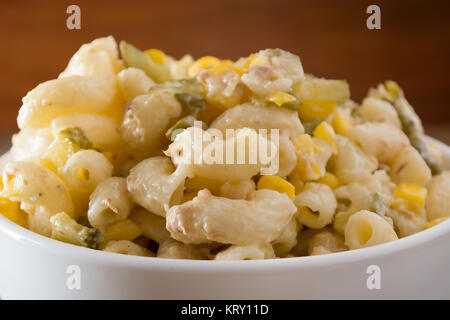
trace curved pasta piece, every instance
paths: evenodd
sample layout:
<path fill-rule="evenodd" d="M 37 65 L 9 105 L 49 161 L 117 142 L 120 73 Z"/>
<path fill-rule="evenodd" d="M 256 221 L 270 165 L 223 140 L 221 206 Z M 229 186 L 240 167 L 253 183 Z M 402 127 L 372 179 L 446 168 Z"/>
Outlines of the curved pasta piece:
<path fill-rule="evenodd" d="M 281 235 L 277 239 L 272 242 L 273 249 L 277 256 L 282 257 L 286 256 L 297 244 L 297 237 L 298 233 L 302 230 L 303 226 L 299 224 L 295 218 L 292 218 L 291 220 Z"/>
<path fill-rule="evenodd" d="M 276 175 L 284 177 L 288 176 L 295 168 L 297 164 L 297 159 L 296 150 L 292 142 L 287 135 L 281 135 L 279 138 L 279 169 Z M 330 154 L 331 157 L 331 151 Z"/>
<path fill-rule="evenodd" d="M 338 188 L 334 190 L 337 200 L 343 203 L 350 202 L 350 204 L 344 210 L 337 213 L 334 220 L 333 226 L 336 231 L 341 234 L 344 234 L 345 227 L 351 215 L 363 209 L 369 209 L 371 210 L 378 205 L 382 206 L 381 210 L 386 210 L 386 205 L 392 197 L 392 189 L 396 186 L 390 179 L 384 170 L 377 170 L 371 175 Z M 384 218 L 388 218 L 383 215 L 387 212 L 380 212 L 380 215 Z"/>
<path fill-rule="evenodd" d="M 449 209 L 450 207 L 450 171 L 445 171 L 439 175 L 432 178 L 428 186 L 428 192 L 426 200 L 426 208 L 427 216 L 428 220 L 432 220 L 450 215 Z"/>
<path fill-rule="evenodd" d="M 298 209 L 297 216 L 297 220 L 302 224 L 310 228 L 318 229 L 324 227 L 332 222 L 337 206 L 336 199 L 332 190 L 328 185 L 317 183 L 307 183 L 302 191 L 296 195 L 294 202 Z"/>
<path fill-rule="evenodd" d="M 304 129 L 296 111 L 278 107 L 266 106 L 257 106 L 253 104 L 247 103 L 228 109 L 219 116 L 211 123 L 210 128 L 215 128 L 220 130 L 224 133 L 226 129 L 253 128 L 251 129 L 280 129 L 280 136 L 286 131 L 292 140 L 304 133 Z"/>
<path fill-rule="evenodd" d="M 62 177 L 70 192 L 76 208 L 79 210 L 83 210 L 88 208 L 89 200 L 89 196 L 101 182 L 111 177 L 113 173 L 113 166 L 103 154 L 94 150 L 83 150 L 76 153 L 68 159 L 62 171 Z"/>
<path fill-rule="evenodd" d="M 277 92 L 284 92 L 289 91 L 293 84 L 305 79 L 303 68 L 299 57 L 281 49 L 265 49 L 267 50 L 262 50 L 255 54 L 253 59 L 249 61 L 250 63 L 248 72 L 242 76 L 242 81 L 247 87 L 258 95 L 265 96 Z"/>
<path fill-rule="evenodd" d="M 329 229 L 327 227 L 323 229 L 315 229 L 305 228 L 300 231 L 297 236 L 297 243 L 291 251 L 291 254 L 298 257 L 304 256 L 308 256 L 308 244 L 310 240 L 316 234 L 324 230 L 325 230 Z"/>
<path fill-rule="evenodd" d="M 118 50 L 116 40 L 111 36 L 96 39 L 90 43 L 83 44 L 77 52 L 71 58 L 67 67 L 59 76 L 61 78 L 75 75 L 84 76 L 94 76 L 98 75 L 107 76 L 113 76 L 123 68 L 123 64 L 118 60 Z"/>
<path fill-rule="evenodd" d="M 155 257 L 155 254 L 149 250 L 131 241 L 127 240 L 110 240 L 102 251 L 122 254 L 129 255 L 140 256 L 151 257 Z"/>
<path fill-rule="evenodd" d="M 160 244 L 157 254 L 157 258 L 181 259 L 201 260 L 205 260 L 207 255 L 204 251 L 200 249 L 188 244 L 184 244 L 169 238 Z"/>
<path fill-rule="evenodd" d="M 363 122 L 381 122 L 390 124 L 397 128 L 401 129 L 401 123 L 398 116 L 397 112 L 393 106 L 389 102 L 379 99 L 373 97 L 369 97 L 364 99 L 361 106 L 359 110 L 360 115 Z"/>
<path fill-rule="evenodd" d="M 155 91 L 149 94 L 139 96 L 132 100 L 127 106 L 121 129 L 122 137 L 126 143 L 131 154 L 138 159 L 142 159 L 160 153 L 166 139 L 165 133 L 169 126 L 170 120 L 181 115 L 182 109 L 181 105 L 177 100 L 172 93 L 161 91 Z"/>
<path fill-rule="evenodd" d="M 427 222 L 426 213 L 423 208 L 416 212 L 411 211 L 403 208 L 399 208 L 395 209 L 389 208 L 387 211 L 386 216 L 392 219 L 393 224 L 397 232 L 399 237 L 404 237 L 418 232 L 423 230 Z"/>
<path fill-rule="evenodd" d="M 221 187 L 226 184 L 220 180 L 212 179 L 198 176 L 194 176 L 191 178 L 187 178 L 185 184 L 185 193 L 190 193 L 190 194 L 194 193 L 196 195 L 200 190 L 207 189 L 214 195 L 221 195 Z M 231 185 L 238 184 L 240 182 L 232 182 Z"/>
<path fill-rule="evenodd" d="M 87 215 L 90 224 L 95 227 L 102 230 L 109 225 L 127 218 L 133 205 L 132 200 L 128 192 L 125 178 L 111 177 L 99 184 L 91 195 L 90 197 L 89 208 Z"/>
<path fill-rule="evenodd" d="M 390 164 L 395 160 L 403 148 L 409 145 L 409 139 L 400 129 L 395 127 L 388 123 L 381 123 L 370 122 L 358 125 L 352 127 L 347 134 L 348 137 L 359 144 L 366 154 L 376 157 L 380 162 Z"/>
<path fill-rule="evenodd" d="M 203 83 L 205 88 L 206 98 L 210 104 L 220 108 L 233 106 L 239 103 L 244 93 L 244 85 L 242 84 L 240 75 L 232 69 L 221 72 L 214 72 L 210 70 L 202 70 L 197 77 L 198 80 Z"/>
<path fill-rule="evenodd" d="M 12 139 L 11 157 L 16 161 L 23 161 L 36 160 L 44 158 L 46 152 L 51 143 L 53 142 L 54 136 L 51 129 L 47 128 L 41 129 L 25 129 L 14 135 Z"/>
<path fill-rule="evenodd" d="M 178 166 L 176 170 L 169 158 L 163 157 L 154 157 L 142 161 L 130 171 L 127 181 L 128 190 L 135 202 L 155 214 L 164 217 L 168 209 L 172 206 L 182 202 L 185 179 L 191 174 L 187 167 L 182 165 Z"/>
<path fill-rule="evenodd" d="M 266 189 L 258 190 L 251 194 L 248 200 L 233 200 L 214 196 L 206 189 L 199 192 L 193 200 L 173 207 L 168 212 L 166 218 L 167 222 L 166 226 L 174 239 L 189 244 L 198 244 L 213 241 L 229 244 L 239 244 L 268 243 L 278 238 L 286 227 L 296 211 L 295 206 L 287 195 Z"/>
<path fill-rule="evenodd" d="M 385 219 L 375 213 L 365 210 L 361 210 L 351 216 L 345 228 L 345 243 L 351 250 L 356 249 L 363 248 L 399 239 L 393 228 Z"/>
<path fill-rule="evenodd" d="M 52 131 L 55 136 L 62 130 L 75 127 L 81 128 L 88 136 L 90 141 L 95 145 L 93 146 L 102 150 L 109 150 L 118 147 L 121 142 L 121 137 L 119 131 L 119 125 L 117 121 L 112 118 L 95 114 L 80 114 L 77 113 L 57 118 L 51 122 Z"/>
<path fill-rule="evenodd" d="M 52 215 L 60 212 L 64 212 L 74 218 L 74 208 L 73 203 L 67 188 L 58 176 L 53 172 L 42 166 L 32 162 L 20 162 L 8 162 L 4 168 L 2 176 L 3 186 L 2 195 L 11 200 L 21 203 L 21 209 L 25 211 L 29 216 L 29 226 L 32 231 L 48 236 L 51 234 L 51 225 L 49 220 Z"/>
<path fill-rule="evenodd" d="M 123 114 L 123 103 L 122 98 L 118 93 L 118 87 L 115 78 L 105 77 L 93 77 L 71 76 L 63 78 L 51 80 L 40 84 L 28 93 L 22 100 L 23 103 L 19 111 L 17 121 L 20 129 L 31 128 L 41 128 L 50 126 L 52 120 L 59 117 L 76 113 L 90 113 L 108 115 L 116 119 L 120 119 Z"/>
<path fill-rule="evenodd" d="M 130 101 L 136 97 L 147 93 L 151 87 L 155 85 L 155 83 L 145 72 L 140 69 L 132 68 L 127 68 L 118 73 L 117 76 L 118 82 L 123 94 L 126 101 Z"/>
<path fill-rule="evenodd" d="M 163 218 L 154 214 L 143 208 L 140 207 L 133 210 L 129 217 L 135 224 L 139 226 L 142 231 L 143 235 L 147 238 L 151 239 L 161 244 L 170 238 L 170 234 L 166 228 L 166 220 Z"/>
<path fill-rule="evenodd" d="M 335 232 L 326 229 L 313 235 L 311 239 L 309 239 L 308 244 L 308 255 L 318 255 L 327 254 L 331 253 L 344 251 L 348 250 L 347 246 L 345 245 L 345 241 L 343 237 Z"/>
<path fill-rule="evenodd" d="M 265 174 L 276 173 L 278 166 L 278 150 L 275 144 L 265 138 L 254 130 L 246 128 L 237 131 L 234 136 L 223 139 L 210 130 L 204 131 L 200 128 L 194 127 L 190 127 L 179 134 L 165 153 L 172 158 L 172 161 L 177 165 L 182 164 L 189 167 L 193 175 L 224 182 L 231 181 L 238 181 L 247 180 L 260 172 Z M 272 150 L 266 154 L 260 153 L 261 146 L 267 146 L 266 150 Z M 232 150 L 230 158 L 227 150 Z"/>
<path fill-rule="evenodd" d="M 169 59 L 171 77 L 172 79 L 177 80 L 185 79 L 189 78 L 188 71 L 189 67 L 191 66 L 194 61 L 193 57 L 190 55 L 184 55 L 180 60 L 176 60 L 170 61 Z"/>
<path fill-rule="evenodd" d="M 354 142 L 343 136 L 337 135 L 336 140 L 337 154 L 333 156 L 335 167 L 335 172 L 339 179 L 341 181 L 345 184 L 354 181 L 356 181 L 368 176 L 378 168 L 378 162 L 375 157 L 371 157 L 365 154 Z"/>
<path fill-rule="evenodd" d="M 365 201 L 365 200 L 369 200 L 370 195 L 377 193 L 384 195 L 388 197 L 392 194 L 391 190 L 396 186 L 391 181 L 389 177 L 384 170 L 377 170 L 372 174 L 361 179 L 340 187 L 334 190 L 334 194 L 339 201 L 349 200 L 353 205 L 358 205 Z M 355 212 L 360 210 L 356 210 Z"/>
<path fill-rule="evenodd" d="M 403 182 L 416 184 L 424 186 L 432 177 L 430 168 L 428 166 L 425 161 L 419 153 L 414 147 L 407 145 L 409 146 L 404 147 L 399 154 L 392 164 L 389 173 L 393 181 L 398 184 Z"/>
<path fill-rule="evenodd" d="M 271 259 L 276 258 L 274 251 L 271 245 L 266 243 L 266 244 L 237 245 L 233 245 L 226 249 L 220 252 L 216 255 L 215 260 L 256 260 Z"/>
<path fill-rule="evenodd" d="M 232 199 L 247 199 L 250 194 L 255 191 L 256 187 L 255 183 L 252 179 L 236 182 L 227 182 L 221 185 L 219 193 L 221 197 Z"/>

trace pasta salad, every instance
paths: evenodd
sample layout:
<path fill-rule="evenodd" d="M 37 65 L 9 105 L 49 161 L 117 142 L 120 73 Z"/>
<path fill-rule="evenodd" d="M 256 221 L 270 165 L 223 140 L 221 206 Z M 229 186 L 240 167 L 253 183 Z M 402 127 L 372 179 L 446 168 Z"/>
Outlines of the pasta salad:
<path fill-rule="evenodd" d="M 19 132 L 13 136 L 11 150 L 1 165 L 0 212 L 10 220 L 36 233 L 75 245 L 117 253 L 150 257 L 209 260 L 242 260 L 284 258 L 326 254 L 368 247 L 411 235 L 445 220 L 450 214 L 450 171 L 445 171 L 444 150 L 425 139 L 421 121 L 395 82 L 387 81 L 371 89 L 360 104 L 351 100 L 347 81 L 320 78 L 305 73 L 298 56 L 280 49 L 265 49 L 234 61 L 207 56 L 196 59 L 187 54 L 178 60 L 157 49 L 142 51 L 123 41 L 118 45 L 111 35 L 81 46 L 58 78 L 40 84 L 25 96 L 17 118 Z"/>

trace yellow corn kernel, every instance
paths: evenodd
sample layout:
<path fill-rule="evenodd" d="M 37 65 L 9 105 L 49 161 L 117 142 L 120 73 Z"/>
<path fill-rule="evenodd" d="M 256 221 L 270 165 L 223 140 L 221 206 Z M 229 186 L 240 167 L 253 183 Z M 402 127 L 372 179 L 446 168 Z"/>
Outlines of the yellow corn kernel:
<path fill-rule="evenodd" d="M 115 240 L 128 240 L 130 241 L 135 239 L 141 235 L 142 231 L 133 221 L 129 219 L 124 220 L 120 221 L 108 226 L 105 231 L 103 238 L 102 244 L 106 244 L 108 241 Z"/>
<path fill-rule="evenodd" d="M 220 62 L 224 65 L 232 66 L 234 63 L 232 60 L 229 59 L 225 59 Z"/>
<path fill-rule="evenodd" d="M 90 171 L 88 169 L 84 168 L 77 168 L 76 173 L 77 178 L 82 181 L 84 182 L 88 182 L 90 178 Z"/>
<path fill-rule="evenodd" d="M 336 136 L 333 127 L 326 122 L 321 122 L 315 129 L 313 133 L 314 137 L 325 141 L 330 145 L 333 150 L 335 149 L 335 144 Z"/>
<path fill-rule="evenodd" d="M 335 189 L 341 186 L 341 183 L 337 176 L 329 172 L 326 172 L 323 176 L 318 179 L 318 182 L 328 185 L 331 189 Z"/>
<path fill-rule="evenodd" d="M 287 194 L 290 199 L 293 200 L 295 196 L 295 187 L 290 183 L 284 179 L 280 177 L 271 175 L 263 175 L 259 180 L 257 184 L 257 189 L 269 189 L 274 190 L 278 192 Z"/>
<path fill-rule="evenodd" d="M 265 99 L 274 103 L 278 106 L 281 106 L 286 103 L 293 102 L 297 101 L 297 99 L 293 96 L 287 93 L 283 92 L 278 92 L 271 94 L 265 98 Z"/>
<path fill-rule="evenodd" d="M 298 171 L 300 178 L 305 181 L 316 180 L 321 176 L 321 173 L 315 157 L 315 152 L 319 151 L 317 147 L 314 143 L 311 137 L 307 134 L 303 134 L 294 141 L 294 146 L 296 150 L 297 158 L 297 164 L 296 168 Z"/>
<path fill-rule="evenodd" d="M 25 227 L 27 222 L 27 216 L 25 212 L 20 209 L 20 203 L 18 202 L 14 202 L 6 198 L 0 197 L 0 214 L 1 214 L 11 221 L 23 227 Z"/>
<path fill-rule="evenodd" d="M 427 193 L 427 189 L 419 185 L 408 183 L 402 183 L 398 185 L 397 186 L 394 191 L 394 196 L 400 198 L 405 199 L 411 202 L 416 203 L 422 207 L 425 205 L 425 201 Z"/>
<path fill-rule="evenodd" d="M 166 58 L 164 52 L 160 51 L 162 50 L 154 49 L 149 49 L 144 52 L 152 59 L 153 62 L 160 64 L 165 64 L 166 62 Z"/>
<path fill-rule="evenodd" d="M 225 61 L 232 61 L 230 60 L 225 60 L 220 64 L 216 65 L 211 68 L 211 73 L 215 73 L 216 74 L 221 75 L 225 74 L 229 72 L 235 72 L 239 74 L 240 75 L 241 75 L 245 72 L 243 70 L 228 63 Z"/>
<path fill-rule="evenodd" d="M 189 67 L 188 72 L 189 77 L 194 77 L 198 75 L 202 70 L 214 67 L 221 64 L 221 60 L 215 57 L 211 56 L 205 56 L 197 60 Z"/>
<path fill-rule="evenodd" d="M 331 121 L 332 126 L 336 134 L 345 135 L 351 127 L 351 122 L 349 118 L 344 114 L 340 111 L 337 111 L 334 115 Z"/>
<path fill-rule="evenodd" d="M 302 105 L 299 111 L 299 115 L 302 121 L 313 121 L 326 119 L 336 108 L 336 101 L 328 100 L 304 100 Z"/>
<path fill-rule="evenodd" d="M 428 222 L 427 223 L 424 228 L 425 229 L 427 229 L 432 227 L 442 222 L 443 222 L 449 218 L 450 218 L 450 215 L 446 216 L 445 216 L 438 218 L 437 218 Z"/>

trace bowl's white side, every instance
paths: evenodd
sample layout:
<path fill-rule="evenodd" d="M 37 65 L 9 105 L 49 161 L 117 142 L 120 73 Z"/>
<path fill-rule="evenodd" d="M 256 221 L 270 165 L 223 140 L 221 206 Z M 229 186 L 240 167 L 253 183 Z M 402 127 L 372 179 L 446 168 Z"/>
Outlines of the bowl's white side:
<path fill-rule="evenodd" d="M 7 299 L 180 299 L 337 299 L 356 298 L 360 299 L 419 298 L 450 299 L 450 220 L 432 228 L 400 240 L 369 248 L 321 256 L 255 261 L 198 261 L 146 258 L 114 254 L 77 247 L 40 236 L 16 225 L 0 215 L 0 298 Z M 367 285 L 368 278 L 367 267 L 374 264 L 380 268 L 381 289 L 368 290 Z M 67 285 L 78 273 L 67 274 L 69 266 L 79 266 L 81 285 L 80 290 L 72 290 Z"/>
<path fill-rule="evenodd" d="M 450 220 L 427 231 L 398 241 L 367 249 L 326 256 L 298 258 L 268 261 L 247 261 L 227 262 L 205 261 L 185 261 L 123 256 L 102 252 L 96 252 L 46 239 L 35 239 L 41 236 L 29 235 L 27 230 L 13 230 L 20 227 L 11 224 L 9 233 L 0 231 L 0 294 L 3 299 L 48 299 L 97 299 L 101 298 L 122 299 L 289 299 L 402 298 L 450 298 Z M 381 290 L 368 290 L 367 285 L 367 267 L 375 264 L 380 267 Z M 71 264 L 80 267 L 81 290 L 70 290 L 66 284 L 72 276 L 66 271 Z M 0 216 L 1 227 L 11 223 Z"/>

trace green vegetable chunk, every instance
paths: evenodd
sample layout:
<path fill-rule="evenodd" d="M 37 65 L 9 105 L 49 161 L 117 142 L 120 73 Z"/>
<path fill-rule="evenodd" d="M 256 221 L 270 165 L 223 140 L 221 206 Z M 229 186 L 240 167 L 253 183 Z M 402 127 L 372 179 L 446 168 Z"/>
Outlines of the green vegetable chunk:
<path fill-rule="evenodd" d="M 52 216 L 50 219 L 52 230 L 51 236 L 53 239 L 76 245 L 85 247 L 94 248 L 98 247 L 99 239 L 99 231 L 95 228 L 89 228 L 77 223 L 77 222 L 64 212 L 62 212 Z"/>
<path fill-rule="evenodd" d="M 156 82 L 160 83 L 171 79 L 170 71 L 168 65 L 164 64 L 160 64 L 155 62 L 144 52 L 138 49 L 132 45 L 125 42 L 126 41 L 121 41 L 120 46 L 120 51 L 126 67 L 130 67 L 137 68 L 142 70 L 152 79 Z"/>
<path fill-rule="evenodd" d="M 424 141 L 422 132 L 418 125 L 406 111 L 405 104 L 409 105 L 405 99 L 403 91 L 397 83 L 388 79 L 383 85 L 380 84 L 377 91 L 377 97 L 391 103 L 396 111 L 402 126 L 402 130 L 408 137 L 411 144 L 419 153 L 424 160 L 431 171 L 432 175 L 436 175 L 440 173 L 442 169 L 435 159 L 432 156 L 429 152 L 427 147 Z"/>
<path fill-rule="evenodd" d="M 303 101 L 293 92 L 288 93 L 296 99 L 296 100 L 291 102 L 287 102 L 281 105 L 280 107 L 285 108 L 292 110 L 297 111 L 299 110 L 303 103 Z"/>
<path fill-rule="evenodd" d="M 313 121 L 307 121 L 302 123 L 304 127 L 305 133 L 306 133 L 312 136 L 315 129 L 323 120 L 315 120 Z"/>
<path fill-rule="evenodd" d="M 168 129 L 166 133 L 166 137 L 172 141 L 174 141 L 176 136 L 180 133 L 185 129 L 194 126 L 194 121 L 195 123 L 196 119 L 194 116 L 188 116 L 181 119 L 175 123 L 172 127 Z"/>
<path fill-rule="evenodd" d="M 70 128 L 67 128 L 60 131 L 59 132 L 51 144 L 48 149 L 45 157 L 43 160 L 43 164 L 48 167 L 56 171 L 62 168 L 70 157 L 77 152 L 84 149 L 92 149 L 93 145 L 86 133 L 82 129 L 78 127 L 74 127 Z"/>
<path fill-rule="evenodd" d="M 422 135 L 415 125 L 411 118 L 403 114 L 399 113 L 398 115 L 404 132 L 408 137 L 411 144 L 419 153 L 426 163 L 430 169 L 433 176 L 434 175 L 439 174 L 442 170 L 436 160 L 431 156 L 425 143 Z"/>
<path fill-rule="evenodd" d="M 206 102 L 201 96 L 188 93 L 176 93 L 175 96 L 176 98 L 181 104 L 186 113 L 192 115 L 196 117 L 205 109 L 206 103 Z"/>

